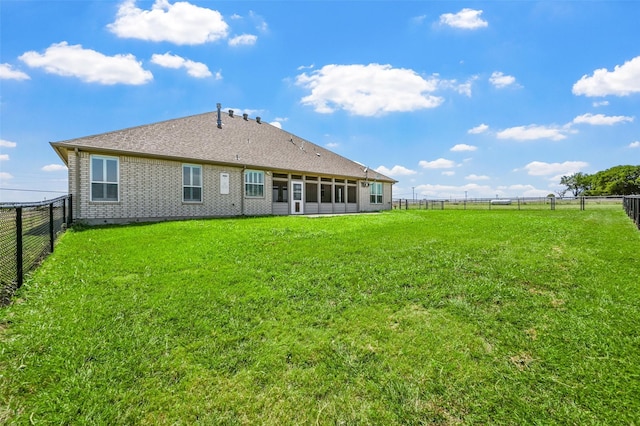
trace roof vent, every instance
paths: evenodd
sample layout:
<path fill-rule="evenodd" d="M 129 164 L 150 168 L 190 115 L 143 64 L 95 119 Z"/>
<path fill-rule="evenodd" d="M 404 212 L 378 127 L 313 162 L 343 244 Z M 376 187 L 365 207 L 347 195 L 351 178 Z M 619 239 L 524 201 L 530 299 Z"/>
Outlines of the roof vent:
<path fill-rule="evenodd" d="M 221 104 L 219 103 L 217 103 L 217 127 L 221 129 L 222 128 L 221 113 Z"/>
<path fill-rule="evenodd" d="M 259 125 L 261 122 L 261 117 L 257 116 L 256 119 L 256 121 Z"/>
<path fill-rule="evenodd" d="M 230 109 L 228 111 L 229 116 L 232 117 L 234 116 L 234 110 Z"/>
<path fill-rule="evenodd" d="M 243 118 L 244 120 L 248 120 L 248 115 L 247 113 L 243 113 Z"/>

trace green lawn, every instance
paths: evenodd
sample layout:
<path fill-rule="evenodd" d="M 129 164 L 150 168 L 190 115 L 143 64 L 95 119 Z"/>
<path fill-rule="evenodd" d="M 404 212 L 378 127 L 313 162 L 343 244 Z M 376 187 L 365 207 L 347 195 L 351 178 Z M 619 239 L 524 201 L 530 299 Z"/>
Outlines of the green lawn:
<path fill-rule="evenodd" d="M 278 217 L 192 221 L 71 230 L 61 238 L 54 254 L 27 280 L 12 306 L 0 309 L 0 423 L 33 424 L 555 424 L 638 424 L 640 417 L 640 233 L 619 207 L 614 209 L 551 211 L 478 210 L 474 211 L 397 211 L 375 214 L 315 218 Z"/>

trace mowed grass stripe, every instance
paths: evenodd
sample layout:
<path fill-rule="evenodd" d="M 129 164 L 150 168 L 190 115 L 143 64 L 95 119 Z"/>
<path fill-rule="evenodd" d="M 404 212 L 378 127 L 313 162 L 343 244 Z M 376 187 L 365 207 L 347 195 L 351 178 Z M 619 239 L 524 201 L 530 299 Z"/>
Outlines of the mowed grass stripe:
<path fill-rule="evenodd" d="M 12 306 L 0 310 L 0 407 L 0 421 L 11 423 L 186 424 L 303 424 L 528 423 L 627 424 L 639 421 L 640 369 L 639 233 L 620 209 L 594 211 L 398 211 L 376 214 L 314 218 L 280 217 L 191 221 L 70 230 L 61 239 L 54 254 L 29 278 Z"/>

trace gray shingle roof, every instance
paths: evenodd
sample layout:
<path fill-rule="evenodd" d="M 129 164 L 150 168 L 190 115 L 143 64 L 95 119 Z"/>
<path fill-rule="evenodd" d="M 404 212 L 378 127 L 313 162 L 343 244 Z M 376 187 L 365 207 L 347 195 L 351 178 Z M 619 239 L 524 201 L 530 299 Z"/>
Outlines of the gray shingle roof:
<path fill-rule="evenodd" d="M 96 151 L 97 152 L 172 159 L 189 162 L 217 163 L 258 168 L 262 169 L 325 175 L 395 182 L 395 180 L 374 171 L 365 172 L 362 165 L 267 123 L 236 115 L 232 117 L 226 112 L 221 113 L 222 128 L 217 127 L 217 111 L 206 113 L 70 140 L 51 143 L 62 159 L 67 161 L 65 148 Z"/>

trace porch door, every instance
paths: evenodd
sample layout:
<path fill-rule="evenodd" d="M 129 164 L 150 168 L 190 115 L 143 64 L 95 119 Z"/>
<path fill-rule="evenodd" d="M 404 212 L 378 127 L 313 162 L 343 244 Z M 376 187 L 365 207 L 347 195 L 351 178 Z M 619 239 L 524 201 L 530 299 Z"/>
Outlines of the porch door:
<path fill-rule="evenodd" d="M 304 214 L 303 190 L 304 186 L 303 182 L 299 181 L 291 181 L 291 215 L 298 214 Z"/>

